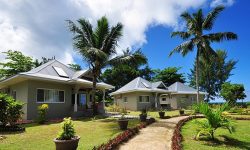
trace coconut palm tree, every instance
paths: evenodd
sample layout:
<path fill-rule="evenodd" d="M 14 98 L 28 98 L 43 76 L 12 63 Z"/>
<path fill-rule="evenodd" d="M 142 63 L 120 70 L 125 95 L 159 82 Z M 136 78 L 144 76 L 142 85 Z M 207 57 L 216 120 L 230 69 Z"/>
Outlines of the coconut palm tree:
<path fill-rule="evenodd" d="M 226 32 L 208 33 L 213 27 L 214 23 L 220 12 L 224 10 L 224 6 L 217 6 L 215 9 L 210 12 L 209 12 L 207 16 L 204 16 L 202 9 L 199 9 L 198 12 L 192 14 L 192 15 L 187 12 L 185 12 L 180 16 L 185 20 L 186 24 L 186 31 L 181 31 L 173 32 L 171 36 L 172 37 L 178 36 L 185 41 L 172 50 L 169 55 L 170 57 L 174 52 L 180 53 L 184 56 L 188 53 L 193 51 L 196 47 L 196 77 L 197 99 L 197 103 L 199 103 L 199 57 L 203 55 L 206 59 L 207 58 L 211 55 L 212 55 L 216 56 L 216 52 L 211 48 L 210 43 L 217 42 L 221 42 L 225 40 L 235 40 L 237 39 L 237 35 L 235 33 L 231 32 Z"/>
<path fill-rule="evenodd" d="M 118 42 L 122 35 L 122 29 L 123 27 L 121 23 L 118 23 L 114 26 L 110 27 L 109 23 L 106 17 L 101 17 L 97 22 L 97 27 L 93 28 L 89 21 L 85 19 L 81 19 L 77 20 L 77 24 L 70 20 L 67 20 L 69 29 L 74 35 L 73 39 L 73 43 L 74 47 L 79 54 L 82 55 L 83 59 L 88 63 L 93 75 L 93 85 L 92 89 L 93 93 L 93 115 L 97 115 L 97 109 L 95 105 L 96 100 L 95 99 L 97 79 L 100 77 L 101 71 L 104 68 L 110 65 L 119 64 L 135 61 L 139 59 L 146 60 L 145 56 L 141 55 L 138 53 L 125 53 L 121 55 L 117 55 L 116 48 Z"/>

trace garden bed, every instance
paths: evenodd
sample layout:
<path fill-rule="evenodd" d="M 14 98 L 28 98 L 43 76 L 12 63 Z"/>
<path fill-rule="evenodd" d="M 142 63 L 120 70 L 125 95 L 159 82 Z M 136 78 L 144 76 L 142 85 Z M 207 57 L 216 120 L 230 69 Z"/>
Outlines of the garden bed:
<path fill-rule="evenodd" d="M 172 145 L 171 143 L 172 150 L 181 150 L 181 140 L 182 142 L 181 128 L 187 121 L 198 118 L 205 118 L 202 116 L 191 116 L 178 122 L 174 130 L 174 131 L 172 139 Z"/>
<path fill-rule="evenodd" d="M 0 132 L 24 132 L 25 130 L 25 128 L 24 127 L 16 126 L 2 126 L 1 124 L 0 128 Z"/>

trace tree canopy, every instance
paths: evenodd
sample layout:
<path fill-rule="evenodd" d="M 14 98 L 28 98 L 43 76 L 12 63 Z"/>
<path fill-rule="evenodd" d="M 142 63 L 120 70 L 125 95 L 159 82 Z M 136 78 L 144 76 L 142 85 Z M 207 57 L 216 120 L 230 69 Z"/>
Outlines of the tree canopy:
<path fill-rule="evenodd" d="M 97 25 L 94 29 L 90 22 L 84 18 L 78 19 L 76 23 L 70 20 L 67 20 L 69 29 L 73 34 L 73 44 L 75 49 L 89 65 L 90 70 L 92 70 L 93 78 L 93 86 L 92 91 L 94 99 L 93 100 L 93 115 L 97 115 L 97 109 L 95 104 L 96 100 L 95 101 L 96 86 L 97 80 L 100 76 L 101 70 L 108 66 L 120 64 L 125 63 L 136 62 L 140 57 L 143 61 L 145 58 L 139 54 L 133 55 L 128 51 L 121 55 L 117 55 L 116 48 L 117 48 L 117 44 L 121 37 L 122 37 L 122 33 L 123 25 L 120 23 L 115 24 L 114 26 L 110 26 L 108 20 L 105 16 L 97 20 Z"/>
<path fill-rule="evenodd" d="M 219 96 L 219 93 L 221 89 L 222 84 L 225 83 L 232 74 L 232 70 L 234 69 L 237 62 L 232 59 L 228 60 L 227 59 L 227 52 L 223 50 L 217 50 L 216 52 L 217 56 L 218 57 L 212 56 L 206 59 L 202 56 L 199 60 L 200 68 L 200 72 L 199 81 L 200 89 L 208 93 L 208 95 L 206 95 L 206 101 L 208 101 L 212 100 L 217 96 Z M 189 74 L 190 86 L 196 88 L 196 64 L 195 62 L 193 69 L 191 69 L 191 74 Z"/>
<path fill-rule="evenodd" d="M 246 97 L 244 86 L 243 84 L 232 84 L 228 82 L 227 82 L 223 84 L 222 83 L 222 87 L 220 93 L 220 94 L 229 104 L 233 106 L 234 105 L 236 104 L 237 100 L 242 100 Z"/>
<path fill-rule="evenodd" d="M 178 73 L 181 68 L 179 67 L 170 67 L 166 68 L 162 70 L 159 69 L 155 70 L 154 71 L 155 74 L 152 80 L 155 81 L 161 81 L 167 86 L 169 86 L 174 83 L 177 82 L 185 83 L 185 80 L 184 73 Z"/>
<path fill-rule="evenodd" d="M 20 51 L 7 50 L 9 51 L 2 53 L 6 54 L 6 62 L 1 62 L 0 65 L 0 79 L 2 78 L 6 78 L 17 74 L 23 72 L 25 72 L 31 70 L 34 66 L 33 59 L 31 57 L 23 55 Z"/>

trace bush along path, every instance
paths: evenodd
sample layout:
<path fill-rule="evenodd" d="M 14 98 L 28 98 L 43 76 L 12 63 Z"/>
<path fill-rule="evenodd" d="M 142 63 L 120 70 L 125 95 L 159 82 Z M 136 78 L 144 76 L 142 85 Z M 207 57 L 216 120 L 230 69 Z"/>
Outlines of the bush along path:
<path fill-rule="evenodd" d="M 131 139 L 125 143 L 121 144 L 119 147 L 120 150 L 129 150 L 133 149 L 140 150 L 170 150 L 171 148 L 172 138 L 174 134 L 173 134 L 175 130 L 176 125 L 182 120 L 190 117 L 188 116 L 179 116 L 181 117 L 176 117 L 168 119 L 162 119 L 150 125 L 146 128 L 144 128 L 135 136 Z"/>

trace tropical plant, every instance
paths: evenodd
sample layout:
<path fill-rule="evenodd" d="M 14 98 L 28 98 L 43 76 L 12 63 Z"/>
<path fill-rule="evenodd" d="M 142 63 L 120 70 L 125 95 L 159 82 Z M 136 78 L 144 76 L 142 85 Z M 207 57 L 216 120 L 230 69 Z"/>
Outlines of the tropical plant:
<path fill-rule="evenodd" d="M 215 131 L 219 128 L 223 128 L 228 129 L 229 132 L 231 133 L 235 131 L 232 121 L 227 118 L 222 113 L 227 110 L 229 109 L 229 107 L 228 103 L 226 103 L 220 106 L 219 108 L 215 109 L 211 108 L 208 103 L 202 103 L 198 104 L 198 111 L 204 115 L 206 119 L 202 121 L 197 121 L 197 122 L 200 126 L 197 133 L 196 138 L 197 140 L 202 135 L 209 135 L 214 141 L 214 135 Z"/>
<path fill-rule="evenodd" d="M 70 117 L 68 118 L 64 118 L 62 124 L 61 122 L 62 127 L 62 131 L 60 132 L 59 133 L 57 137 L 57 140 L 70 140 L 75 137 L 75 132 L 74 125 Z"/>
<path fill-rule="evenodd" d="M 234 69 L 237 62 L 232 59 L 228 60 L 227 59 L 227 52 L 223 50 L 217 50 L 216 52 L 218 57 L 212 56 L 208 58 L 204 58 L 202 55 L 199 60 L 200 74 L 199 79 L 199 83 L 201 91 L 206 91 L 207 93 L 205 101 L 208 102 L 211 100 L 214 100 L 215 97 L 218 96 L 221 89 L 222 84 L 226 82 L 231 75 L 231 71 Z M 196 71 L 195 72 L 196 65 L 195 63 L 193 69 L 191 69 L 191 74 L 189 74 L 190 85 L 193 87 L 197 86 L 196 85 L 195 77 Z M 208 61 L 206 60 L 209 59 Z"/>
<path fill-rule="evenodd" d="M 7 126 L 5 125 L 10 124 L 12 126 L 20 119 L 22 114 L 23 114 L 22 108 L 24 104 L 19 101 L 14 99 L 13 97 L 9 96 L 6 94 L 0 93 L 0 121 L 3 126 Z"/>
<path fill-rule="evenodd" d="M 45 123 L 46 119 L 46 115 L 49 108 L 48 104 L 43 104 L 39 106 L 38 106 L 37 110 L 38 108 L 38 117 L 37 121 L 40 125 L 41 124 Z"/>
<path fill-rule="evenodd" d="M 154 71 L 155 75 L 152 80 L 155 81 L 161 81 L 167 86 L 169 86 L 176 82 L 186 83 L 185 82 L 185 80 L 184 73 L 179 73 L 180 67 L 169 67 L 167 68 L 166 68 L 162 70 L 159 69 L 155 70 Z"/>
<path fill-rule="evenodd" d="M 235 106 L 237 101 L 238 100 L 242 100 L 242 104 L 245 97 L 246 97 L 244 86 L 243 84 L 232 84 L 228 82 L 227 82 L 222 85 L 222 90 L 221 88 L 220 94 L 231 106 Z"/>
<path fill-rule="evenodd" d="M 200 71 L 199 64 L 199 58 L 200 56 L 204 56 L 204 58 L 208 58 L 212 55 L 216 56 L 216 52 L 211 48 L 210 43 L 217 42 L 221 42 L 225 40 L 232 40 L 237 39 L 237 35 L 235 33 L 229 32 L 225 32 L 211 33 L 205 34 L 212 29 L 215 21 L 220 12 L 224 10 L 224 6 L 218 6 L 213 10 L 208 14 L 208 15 L 204 17 L 202 9 L 199 9 L 198 12 L 194 13 L 191 16 L 188 12 L 184 12 L 181 16 L 186 22 L 186 31 L 179 31 L 173 32 L 171 36 L 173 37 L 178 36 L 185 41 L 172 50 L 169 55 L 170 57 L 174 52 L 180 53 L 184 56 L 190 52 L 194 50 L 195 46 L 197 48 L 196 55 L 196 78 L 197 98 L 197 104 L 199 101 L 199 69 Z"/>
<path fill-rule="evenodd" d="M 110 27 L 109 23 L 106 17 L 101 17 L 97 22 L 97 26 L 94 31 L 93 28 L 89 21 L 85 19 L 81 19 L 77 20 L 78 25 L 73 22 L 72 20 L 67 20 L 69 29 L 74 35 L 73 40 L 73 44 L 75 48 L 83 58 L 88 63 L 93 75 L 93 85 L 92 89 L 93 93 L 93 115 L 97 115 L 97 109 L 95 103 L 96 102 L 95 97 L 97 80 L 100 76 L 102 69 L 110 65 L 126 63 L 131 62 L 138 60 L 137 57 L 144 59 L 144 57 L 139 54 L 133 55 L 129 53 L 125 53 L 117 56 L 116 50 L 117 44 L 122 35 L 122 29 L 123 27 L 121 23 L 119 23 L 114 26 Z"/>

